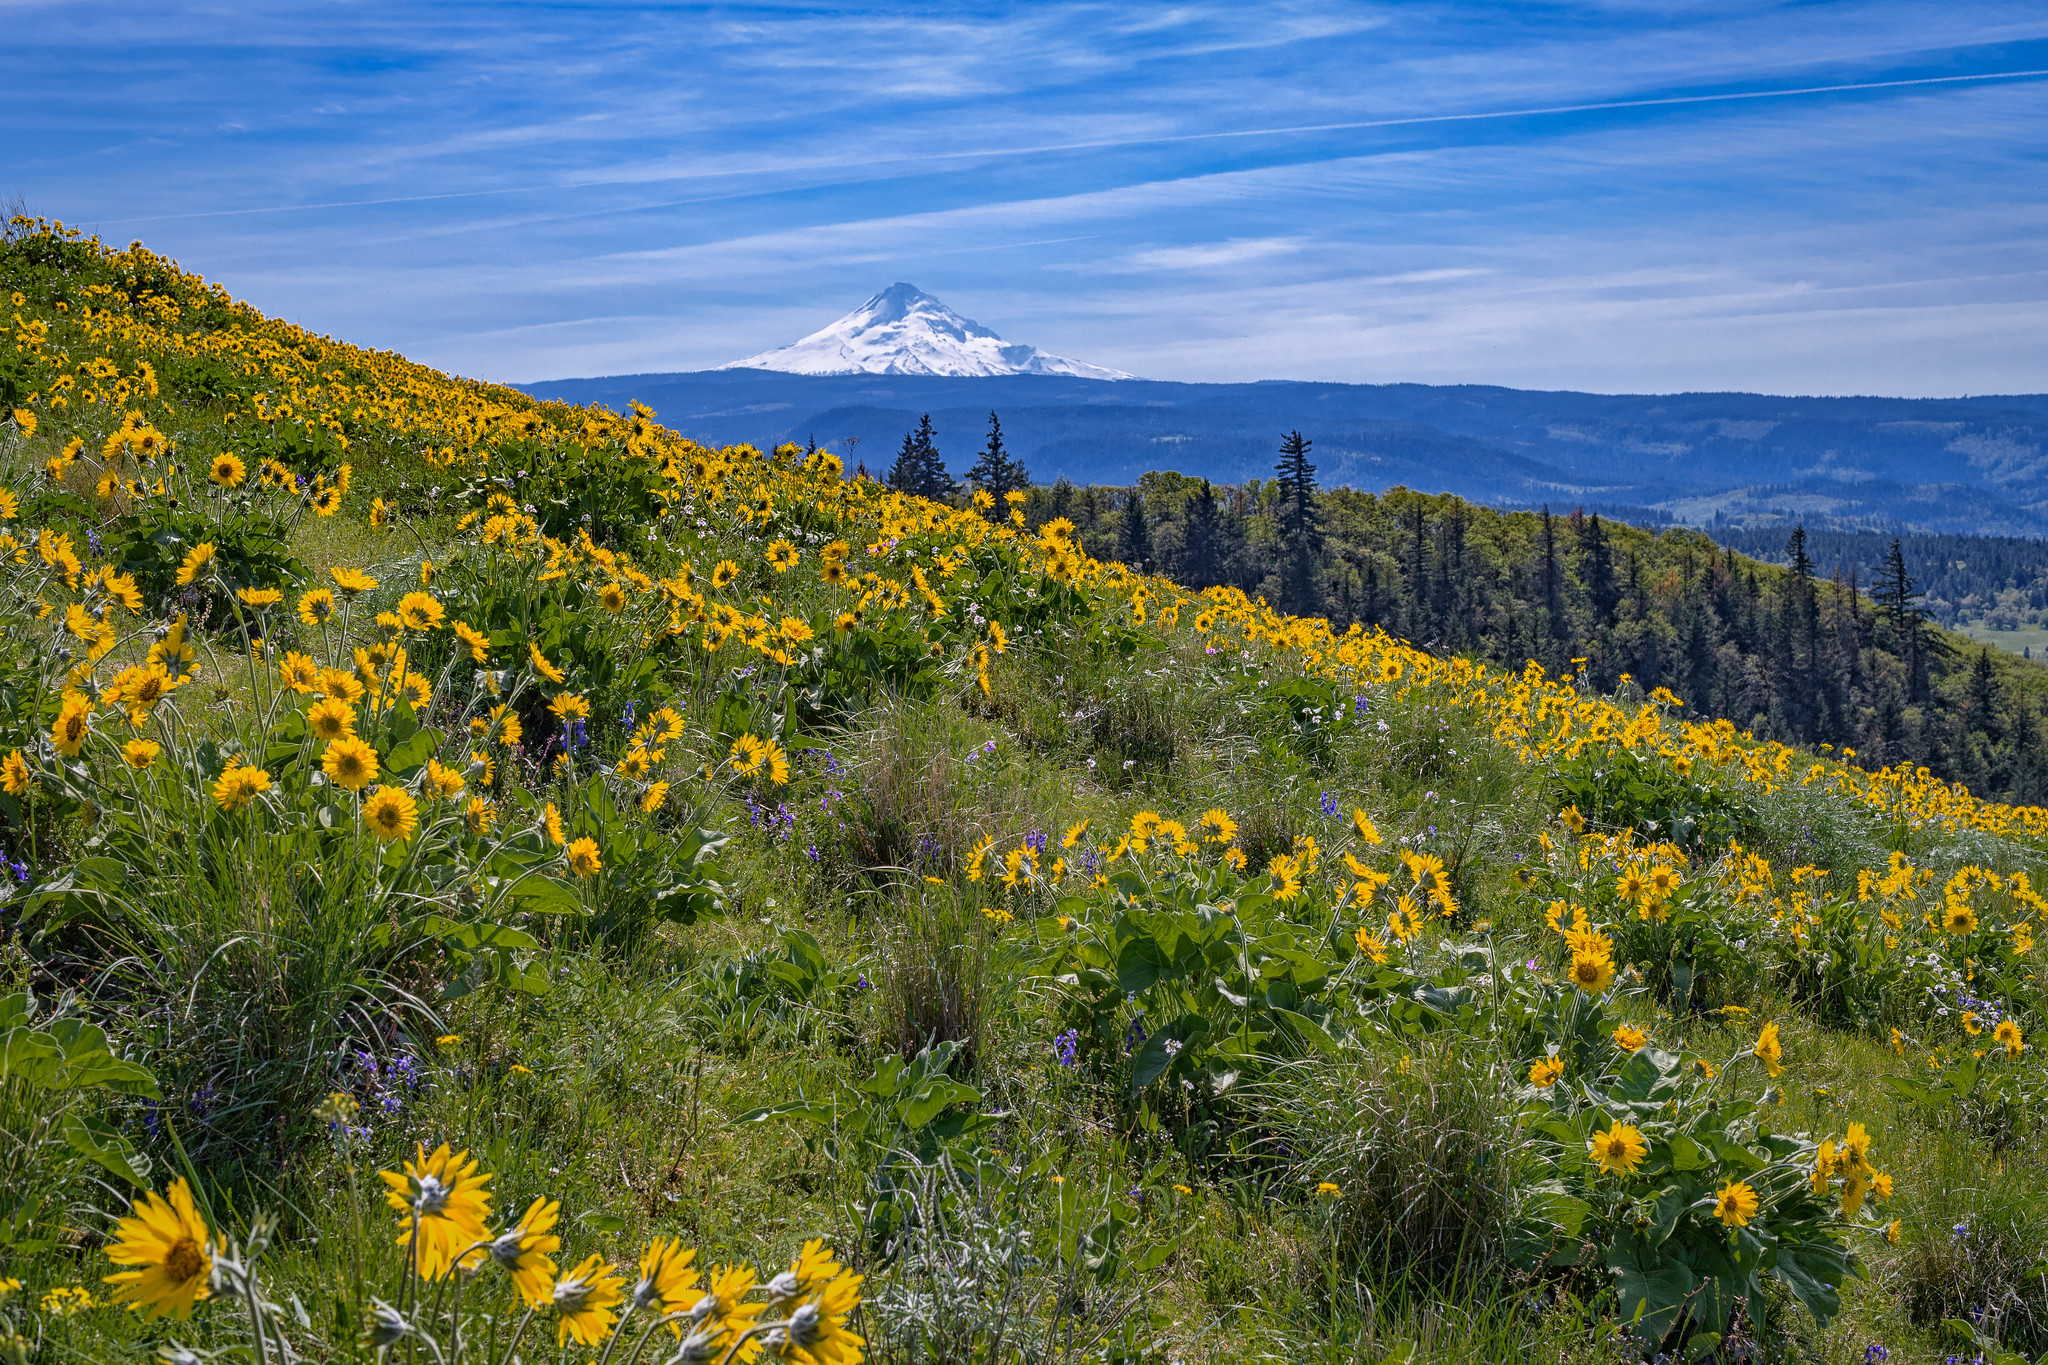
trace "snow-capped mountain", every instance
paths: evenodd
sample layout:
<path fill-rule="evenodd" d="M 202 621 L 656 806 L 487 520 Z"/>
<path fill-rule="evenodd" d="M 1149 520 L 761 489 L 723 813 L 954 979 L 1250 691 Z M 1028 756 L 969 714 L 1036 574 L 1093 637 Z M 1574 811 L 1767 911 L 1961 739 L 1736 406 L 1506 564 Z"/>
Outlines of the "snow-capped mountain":
<path fill-rule="evenodd" d="M 996 333 L 954 312 L 936 298 L 907 283 L 898 282 L 832 324 L 789 345 L 731 362 L 720 369 L 759 369 L 818 375 L 859 373 L 956 377 L 981 377 L 1007 375 L 1052 375 L 1105 380 L 1130 379 L 1130 374 L 1049 354 L 1032 345 L 1005 343 Z"/>

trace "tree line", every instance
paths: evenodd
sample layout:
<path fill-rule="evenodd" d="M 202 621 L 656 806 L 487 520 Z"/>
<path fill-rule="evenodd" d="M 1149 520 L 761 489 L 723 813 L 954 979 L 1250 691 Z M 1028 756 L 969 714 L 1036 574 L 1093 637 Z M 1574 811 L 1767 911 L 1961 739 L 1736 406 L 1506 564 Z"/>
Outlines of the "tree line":
<path fill-rule="evenodd" d="M 1972 643 L 1935 625 L 1896 539 L 1868 575 L 1855 566 L 1820 572 L 1802 526 L 1785 535 L 1782 565 L 1761 563 L 1687 527 L 1650 531 L 1579 510 L 1505 511 L 1398 487 L 1379 493 L 1318 487 L 1310 440 L 1297 430 L 1281 439 L 1273 478 L 1227 486 L 1170 472 L 1147 473 L 1135 487 L 1031 485 L 1025 468 L 1004 451 L 994 413 L 988 442 L 966 484 L 997 494 L 1022 489 L 1028 526 L 1067 517 L 1088 553 L 1168 575 L 1190 588 L 1232 585 L 1289 612 L 1378 627 L 1425 648 L 1516 667 L 1533 658 L 1555 674 L 1581 669 L 1599 690 L 1668 688 L 1697 716 L 1725 717 L 1765 738 L 1850 751 L 1862 767 L 1914 762 L 1992 799 L 2048 802 L 2048 737 L 2044 737 L 2048 669 Z M 958 498 L 961 486 L 898 482 L 938 463 L 927 418 L 906 440 L 889 482 L 931 496 Z"/>
<path fill-rule="evenodd" d="M 1821 566 L 1845 565 L 1869 573 L 1878 569 L 1896 542 L 1925 593 L 1924 602 L 1943 625 L 1961 621 L 2014 630 L 2048 624 L 2048 539 L 2004 536 L 1973 536 L 1951 533 L 1891 533 L 1863 530 L 1809 529 L 1807 549 Z M 1734 527 L 1714 531 L 1717 542 L 1769 562 L 1782 563 L 1786 528 Z"/>

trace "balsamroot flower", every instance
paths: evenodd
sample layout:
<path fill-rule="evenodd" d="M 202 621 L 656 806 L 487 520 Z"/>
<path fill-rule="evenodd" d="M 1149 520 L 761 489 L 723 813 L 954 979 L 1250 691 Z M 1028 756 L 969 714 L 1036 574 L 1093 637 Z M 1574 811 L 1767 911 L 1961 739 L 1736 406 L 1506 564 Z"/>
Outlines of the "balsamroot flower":
<path fill-rule="evenodd" d="M 272 789 L 271 777 L 266 770 L 236 764 L 226 769 L 214 785 L 213 792 L 216 803 L 225 811 L 234 811 L 251 802 L 258 796 Z"/>
<path fill-rule="evenodd" d="M 347 701 L 331 696 L 311 705 L 306 714 L 308 729 L 317 739 L 330 743 L 355 734 L 355 710 Z"/>
<path fill-rule="evenodd" d="M 105 1276 L 103 1282 L 117 1286 L 113 1300 L 140 1308 L 152 1322 L 169 1312 L 184 1320 L 195 1302 L 209 1298 L 213 1264 L 207 1249 L 208 1226 L 195 1207 L 188 1182 L 181 1176 L 170 1185 L 167 1199 L 146 1192 L 130 1216 L 117 1223 L 118 1242 L 106 1253 L 113 1263 L 134 1268 Z"/>
<path fill-rule="evenodd" d="M 752 1266 L 721 1266 L 713 1268 L 704 1293 L 690 1310 L 690 1320 L 694 1327 L 690 1338 L 727 1350 L 753 1327 L 768 1305 L 760 1301 L 747 1301 L 746 1296 L 754 1289 L 757 1276 Z M 740 1346 L 735 1360 L 750 1362 L 759 1356 L 763 1347 L 758 1337 Z"/>
<path fill-rule="evenodd" d="M 63 701 L 60 713 L 52 728 L 51 741 L 58 752 L 68 757 L 77 756 L 90 732 L 91 702 L 81 695 L 69 693 Z"/>
<path fill-rule="evenodd" d="M 1777 1025 L 1775 1021 L 1764 1024 L 1752 1049 L 1753 1054 L 1761 1060 L 1768 1074 L 1774 1078 L 1780 1076 L 1784 1069 L 1782 1063 L 1782 1048 L 1779 1038 Z"/>
<path fill-rule="evenodd" d="M 1715 1215 L 1725 1226 L 1736 1228 L 1745 1226 L 1756 1214 L 1760 1203 L 1756 1191 L 1747 1183 L 1736 1181 L 1723 1186 L 1716 1198 Z"/>
<path fill-rule="evenodd" d="M 555 1264 L 550 1255 L 560 1249 L 560 1238 L 552 1233 L 560 1214 L 559 1202 L 542 1198 L 535 1199 L 517 1223 L 490 1242 L 489 1257 L 510 1275 L 516 1290 L 529 1309 L 544 1306 L 553 1301 Z"/>
<path fill-rule="evenodd" d="M 566 672 L 550 662 L 542 653 L 537 645 L 529 643 L 530 660 L 537 674 L 549 682 L 555 684 L 563 684 L 566 680 Z"/>
<path fill-rule="evenodd" d="M 761 738 L 748 734 L 742 734 L 734 741 L 727 760 L 728 766 L 741 777 L 766 776 L 775 786 L 788 783 L 790 772 L 787 755 L 774 740 Z"/>
<path fill-rule="evenodd" d="M 442 603 L 429 593 L 420 590 L 404 594 L 397 605 L 396 613 L 405 629 L 416 631 L 430 631 L 436 628 L 445 617 L 446 609 Z"/>
<path fill-rule="evenodd" d="M 565 855 L 570 870 L 580 878 L 592 877 L 603 867 L 598 847 L 594 839 L 585 835 L 568 844 Z"/>
<path fill-rule="evenodd" d="M 445 1142 L 429 1155 L 421 1143 L 416 1160 L 404 1162 L 403 1173 L 384 1171 L 378 1173 L 387 1186 L 386 1201 L 398 1214 L 397 1246 L 412 1247 L 418 1274 L 431 1281 L 447 1275 L 457 1264 L 472 1265 L 483 1257 L 492 1239 L 487 1227 L 491 1196 L 484 1186 L 493 1177 L 479 1171 L 479 1163 L 471 1160 L 467 1151 L 453 1152 Z"/>
<path fill-rule="evenodd" d="M 324 753 L 321 766 L 323 773 L 338 786 L 350 792 L 358 792 L 378 777 L 379 767 L 376 751 L 362 739 L 352 736 L 345 736 L 330 743 Z"/>
<path fill-rule="evenodd" d="M 203 542 L 193 548 L 185 555 L 175 578 L 175 586 L 191 586 L 215 558 L 215 546 L 210 542 Z"/>
<path fill-rule="evenodd" d="M 695 1249 L 685 1247 L 679 1238 L 655 1238 L 645 1249 L 639 1263 L 640 1277 L 631 1291 L 631 1303 L 635 1310 L 652 1310 L 658 1318 L 681 1313 L 694 1305 L 703 1296 L 695 1290 L 703 1276 L 690 1266 L 696 1255 Z M 682 1332 L 680 1324 L 672 1321 L 668 1325 L 673 1335 L 680 1339 Z"/>
<path fill-rule="evenodd" d="M 605 1340 L 617 1318 L 616 1307 L 623 1297 L 623 1279 L 601 1255 L 593 1253 L 553 1285 L 552 1302 L 558 1317 L 558 1345 L 564 1345 L 572 1338 L 580 1345 L 593 1347 Z"/>
<path fill-rule="evenodd" d="M 385 785 L 362 806 L 362 817 L 381 842 L 392 842 L 408 838 L 417 827 L 417 804 L 411 796 L 395 787 Z"/>
<path fill-rule="evenodd" d="M 860 1301 L 858 1292 L 863 1276 L 842 1272 L 827 1283 L 816 1297 L 799 1305 L 789 1319 L 783 1356 L 802 1365 L 858 1365 L 863 1359 L 864 1338 L 848 1329 L 845 1324 Z"/>
<path fill-rule="evenodd" d="M 306 654 L 288 650 L 279 666 L 280 678 L 284 686 L 301 695 L 309 695 L 315 690 L 319 677 L 319 666 Z"/>
<path fill-rule="evenodd" d="M 378 581 L 359 570 L 343 567 L 334 567 L 330 571 L 332 577 L 340 591 L 347 597 L 352 598 L 363 593 L 375 590 L 379 585 Z"/>
<path fill-rule="evenodd" d="M 1569 971 L 1570 980 L 1581 990 L 1591 994 L 1597 994 L 1606 990 L 1612 983 L 1616 974 L 1614 963 L 1609 957 L 1585 953 L 1574 953 Z"/>
<path fill-rule="evenodd" d="M 1589 1151 L 1603 1174 L 1627 1175 L 1633 1173 L 1647 1155 L 1648 1145 L 1639 1129 L 1632 1125 L 1616 1124 L 1605 1131 L 1594 1135 L 1589 1142 Z"/>

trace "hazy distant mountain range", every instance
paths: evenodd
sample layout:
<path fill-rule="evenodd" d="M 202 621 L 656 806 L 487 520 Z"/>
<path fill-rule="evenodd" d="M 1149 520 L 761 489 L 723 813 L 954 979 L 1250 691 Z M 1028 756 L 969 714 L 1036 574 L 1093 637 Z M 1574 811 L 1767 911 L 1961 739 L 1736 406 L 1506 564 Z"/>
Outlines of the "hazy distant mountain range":
<path fill-rule="evenodd" d="M 1488 386 L 1358 385 L 1277 381 L 1213 385 L 1082 376 L 1114 373 L 1004 342 L 908 285 L 898 285 L 813 337 L 717 371 L 560 380 L 521 386 L 540 397 L 623 406 L 634 399 L 654 407 L 665 424 L 705 442 L 770 444 L 812 438 L 881 472 L 920 413 L 931 412 L 942 452 L 957 474 L 974 462 L 992 408 L 1001 414 L 1006 442 L 1039 481 L 1127 484 L 1148 470 L 1169 469 L 1231 483 L 1270 475 L 1278 436 L 1294 426 L 1313 438 L 1322 483 L 1376 489 L 1398 484 L 1500 504 L 1628 506 L 1693 524 L 1798 517 L 1815 524 L 1898 525 L 1913 529 L 2027 535 L 2048 534 L 2048 394 L 1942 399 L 1794 398 L 1738 393 L 1623 395 L 1527 391 Z"/>

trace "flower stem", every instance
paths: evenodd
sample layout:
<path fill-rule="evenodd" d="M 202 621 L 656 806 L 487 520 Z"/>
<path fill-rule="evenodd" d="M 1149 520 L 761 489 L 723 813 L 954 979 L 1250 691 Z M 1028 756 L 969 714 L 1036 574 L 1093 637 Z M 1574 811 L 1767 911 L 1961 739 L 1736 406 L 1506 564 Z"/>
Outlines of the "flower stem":
<path fill-rule="evenodd" d="M 526 1310 L 507 1345 L 502 1360 L 508 1362 L 512 1360 L 517 1347 L 536 1311 L 535 1307 L 529 1306 Z"/>

